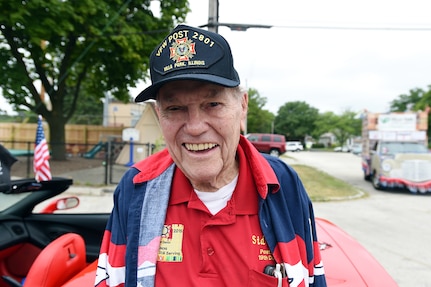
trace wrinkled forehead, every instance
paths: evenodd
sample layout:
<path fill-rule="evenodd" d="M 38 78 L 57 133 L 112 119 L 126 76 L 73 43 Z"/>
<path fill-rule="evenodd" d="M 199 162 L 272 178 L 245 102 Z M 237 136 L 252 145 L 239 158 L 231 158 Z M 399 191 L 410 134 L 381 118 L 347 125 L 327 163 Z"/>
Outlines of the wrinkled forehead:
<path fill-rule="evenodd" d="M 194 95 L 199 97 L 208 98 L 219 96 L 226 94 L 230 94 L 231 89 L 220 85 L 206 82 L 202 81 L 186 80 L 180 81 L 175 81 L 167 83 L 160 88 L 157 95 L 157 99 L 158 101 L 162 99 L 172 101 L 177 97 L 182 97 L 185 95 Z"/>

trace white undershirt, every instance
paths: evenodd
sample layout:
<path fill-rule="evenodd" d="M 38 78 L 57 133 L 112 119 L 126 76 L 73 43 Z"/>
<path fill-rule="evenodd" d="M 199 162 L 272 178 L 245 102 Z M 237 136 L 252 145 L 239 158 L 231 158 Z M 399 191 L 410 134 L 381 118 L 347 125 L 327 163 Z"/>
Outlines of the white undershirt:
<path fill-rule="evenodd" d="M 199 198 L 205 205 L 213 216 L 226 206 L 227 203 L 231 198 L 237 183 L 238 179 L 238 174 L 232 181 L 218 190 L 214 192 L 204 192 L 193 189 Z"/>

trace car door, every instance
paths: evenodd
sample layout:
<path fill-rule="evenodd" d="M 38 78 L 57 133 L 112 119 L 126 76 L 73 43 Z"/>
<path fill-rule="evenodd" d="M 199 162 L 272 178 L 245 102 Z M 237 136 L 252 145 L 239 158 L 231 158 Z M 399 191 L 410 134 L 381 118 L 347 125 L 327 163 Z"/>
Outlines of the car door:
<path fill-rule="evenodd" d="M 0 193 L 0 228 L 0 270 L 2 270 L 2 276 L 10 276 L 18 281 L 22 280 L 26 275 L 31 265 L 42 249 L 59 236 L 68 233 L 77 233 L 84 239 L 86 252 L 86 260 L 89 264 L 97 259 L 102 238 L 109 215 L 108 213 L 63 213 L 65 214 L 35 212 L 34 207 L 38 204 L 59 195 L 72 184 L 72 180 L 55 178 L 47 184 L 41 184 L 31 180 L 12 181 L 12 186 L 18 186 L 18 192 L 6 194 Z M 0 287 L 6 286 L 4 282 L 0 282 Z M 19 191 L 20 187 L 24 190 Z"/>

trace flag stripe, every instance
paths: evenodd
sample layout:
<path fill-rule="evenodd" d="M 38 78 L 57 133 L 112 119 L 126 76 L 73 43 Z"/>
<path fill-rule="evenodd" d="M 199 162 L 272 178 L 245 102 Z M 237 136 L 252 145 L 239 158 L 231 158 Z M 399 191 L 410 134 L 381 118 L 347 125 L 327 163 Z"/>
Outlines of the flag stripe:
<path fill-rule="evenodd" d="M 50 156 L 48 146 L 45 137 L 42 122 L 41 116 L 39 116 L 37 130 L 36 135 L 36 139 L 34 153 L 34 164 L 33 162 L 35 178 L 38 182 L 41 181 L 47 181 L 52 179 L 49 162 Z"/>

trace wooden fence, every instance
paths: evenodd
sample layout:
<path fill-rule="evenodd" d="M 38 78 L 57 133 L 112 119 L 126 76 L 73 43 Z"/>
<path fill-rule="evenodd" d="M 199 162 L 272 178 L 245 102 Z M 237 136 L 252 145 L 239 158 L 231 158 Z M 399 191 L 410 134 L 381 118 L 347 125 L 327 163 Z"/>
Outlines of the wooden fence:
<path fill-rule="evenodd" d="M 84 153 L 100 142 L 112 141 L 112 138 L 121 138 L 124 127 L 107 127 L 95 125 L 66 125 L 66 144 L 67 152 L 73 154 Z M 0 143 L 8 149 L 21 150 L 27 150 L 30 143 L 35 143 L 37 124 L 19 123 L 0 123 Z M 48 125 L 44 122 L 44 128 L 45 136 L 48 142 L 50 138 Z M 34 148 L 32 144 L 30 148 Z"/>

